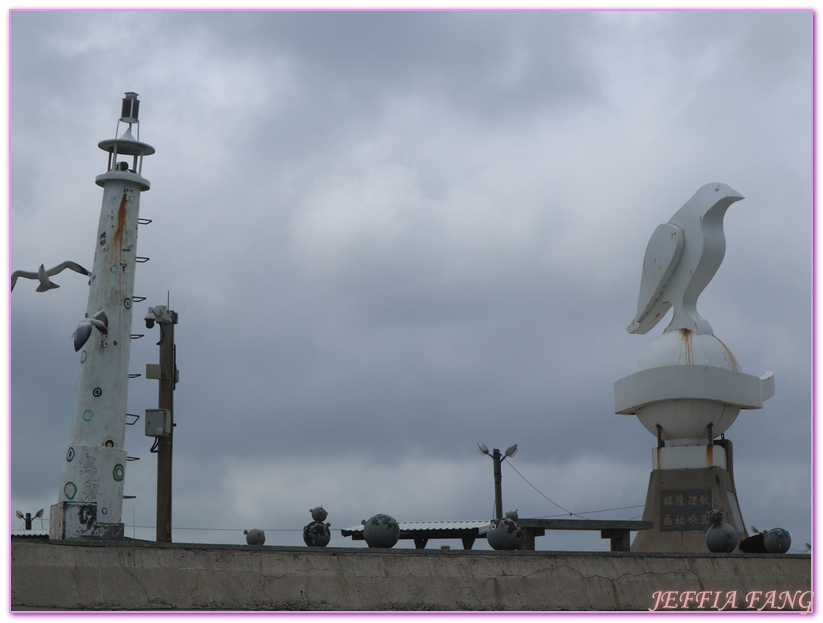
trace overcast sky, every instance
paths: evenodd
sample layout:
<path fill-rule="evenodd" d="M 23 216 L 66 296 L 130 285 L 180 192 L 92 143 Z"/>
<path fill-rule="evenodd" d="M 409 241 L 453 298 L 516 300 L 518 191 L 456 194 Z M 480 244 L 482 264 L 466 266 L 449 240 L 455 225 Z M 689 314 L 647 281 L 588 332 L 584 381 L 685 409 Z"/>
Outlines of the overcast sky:
<path fill-rule="evenodd" d="M 668 319 L 643 337 L 625 332 L 634 315 L 647 239 L 703 184 L 724 181 L 746 197 L 726 212 L 726 259 L 699 300 L 699 310 L 749 374 L 775 371 L 776 393 L 761 410 L 743 411 L 726 436 L 733 440 L 738 498 L 746 525 L 790 530 L 795 552 L 811 540 L 811 350 L 812 134 L 811 15 L 810 11 L 531 12 L 116 12 L 12 12 L 10 30 L 10 271 L 72 260 L 91 268 L 102 194 L 94 182 L 108 161 L 96 143 L 113 137 L 124 91 L 140 93 L 140 138 L 157 148 L 142 166 L 152 188 L 141 196 L 138 254 L 152 259 L 137 270 L 133 332 L 148 334 L 132 343 L 131 372 L 157 361 L 159 332 L 143 328 L 146 308 L 167 302 L 179 315 L 176 337 L 180 381 L 175 394 L 173 537 L 178 542 L 245 543 L 243 529 L 264 528 L 268 545 L 300 544 L 311 507 L 323 504 L 336 531 L 382 511 L 401 521 L 488 519 L 493 513 L 492 460 L 477 453 L 477 441 L 501 450 L 516 442 L 520 451 L 503 470 L 503 505 L 525 517 L 640 518 L 656 441 L 634 417 L 614 415 L 613 382 L 629 374 L 640 351 L 663 331 Z M 69 271 L 54 279 L 61 288 L 38 294 L 32 281 L 19 281 L 10 298 L 10 519 L 57 503 L 65 447 L 69 440 L 79 362 L 70 338 L 86 307 L 88 280 Z M 156 461 L 141 423 L 127 429 L 128 467 L 123 515 L 127 536 L 154 540 Z M 538 539 L 537 549 L 608 549 L 597 533 L 555 533 Z M 129 413 L 139 414 L 157 405 L 157 383 L 142 376 L 129 383 Z M 352 544 L 334 531 L 331 546 Z"/>

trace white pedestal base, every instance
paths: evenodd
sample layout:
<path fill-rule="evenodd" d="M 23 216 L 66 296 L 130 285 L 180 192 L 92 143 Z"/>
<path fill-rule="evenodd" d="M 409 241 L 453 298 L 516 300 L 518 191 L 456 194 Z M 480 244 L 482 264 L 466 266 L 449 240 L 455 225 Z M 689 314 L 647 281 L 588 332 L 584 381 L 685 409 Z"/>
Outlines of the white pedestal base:
<path fill-rule="evenodd" d="M 688 446 L 669 446 L 652 449 L 652 462 L 654 470 L 683 469 L 699 469 L 715 467 L 727 469 L 726 452 L 722 446 L 716 445 L 692 445 Z"/>

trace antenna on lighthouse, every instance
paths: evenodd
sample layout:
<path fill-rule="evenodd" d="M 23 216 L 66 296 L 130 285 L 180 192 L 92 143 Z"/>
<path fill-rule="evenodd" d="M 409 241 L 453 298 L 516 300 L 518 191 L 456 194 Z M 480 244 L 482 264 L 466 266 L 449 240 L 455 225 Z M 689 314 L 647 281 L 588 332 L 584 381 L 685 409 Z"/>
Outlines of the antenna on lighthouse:
<path fill-rule="evenodd" d="M 131 124 L 138 122 L 139 102 L 137 98 L 138 94 L 133 92 L 126 92 L 122 102 L 122 109 L 120 121 Z"/>

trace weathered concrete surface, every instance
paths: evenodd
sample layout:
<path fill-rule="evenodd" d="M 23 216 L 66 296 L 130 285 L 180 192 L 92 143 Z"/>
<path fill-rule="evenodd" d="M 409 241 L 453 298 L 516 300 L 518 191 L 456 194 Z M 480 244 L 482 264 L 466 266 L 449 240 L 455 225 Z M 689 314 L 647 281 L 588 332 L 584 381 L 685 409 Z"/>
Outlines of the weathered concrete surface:
<path fill-rule="evenodd" d="M 13 537 L 11 545 L 11 606 L 13 610 L 322 610 L 331 611 L 390 610 L 499 610 L 522 611 L 579 610 L 644 610 L 679 604 L 685 591 L 704 592 L 703 609 L 747 609 L 747 596 L 756 590 L 751 610 L 763 605 L 807 610 L 811 586 L 811 563 L 809 555 L 678 555 L 619 552 L 553 552 L 327 548 L 253 547 L 153 543 L 136 541 L 72 544 Z M 697 604 L 693 596 L 684 598 L 692 608 Z M 768 604 L 769 591 L 776 591 Z"/>

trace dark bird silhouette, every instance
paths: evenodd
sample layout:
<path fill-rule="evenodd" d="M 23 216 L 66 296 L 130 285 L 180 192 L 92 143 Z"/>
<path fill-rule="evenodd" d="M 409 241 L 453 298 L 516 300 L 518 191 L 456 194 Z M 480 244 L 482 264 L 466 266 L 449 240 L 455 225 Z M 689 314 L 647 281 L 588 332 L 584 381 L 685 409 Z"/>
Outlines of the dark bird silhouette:
<path fill-rule="evenodd" d="M 36 290 L 38 292 L 42 292 L 60 287 L 48 278 L 57 274 L 68 268 L 69 269 L 84 275 L 89 275 L 90 272 L 75 262 L 70 261 L 66 261 L 54 267 L 46 270 L 42 263 L 37 272 L 23 271 L 14 271 L 11 276 L 11 290 L 13 291 L 16 282 L 19 277 L 36 280 L 40 282 Z"/>
<path fill-rule="evenodd" d="M 105 335 L 107 334 L 107 316 L 102 310 L 90 317 L 85 317 L 80 322 L 73 336 L 75 351 L 79 351 L 87 341 L 91 335 L 93 328 L 96 328 Z"/>
<path fill-rule="evenodd" d="M 748 553 L 767 553 L 764 542 L 764 533 L 759 533 L 740 541 L 738 548 L 741 552 Z"/>
<path fill-rule="evenodd" d="M 710 324 L 697 313 L 696 305 L 697 299 L 718 270 L 725 253 L 725 238 L 723 230 L 723 219 L 728 206 L 744 197 L 726 185 L 721 183 L 711 183 L 700 188 L 691 199 L 676 212 L 669 222 L 658 226 L 650 238 L 645 255 L 636 317 L 627 328 L 628 333 L 645 334 L 657 324 L 670 308 L 674 308 L 672 320 L 665 331 L 688 329 L 696 333 L 713 334 Z"/>

